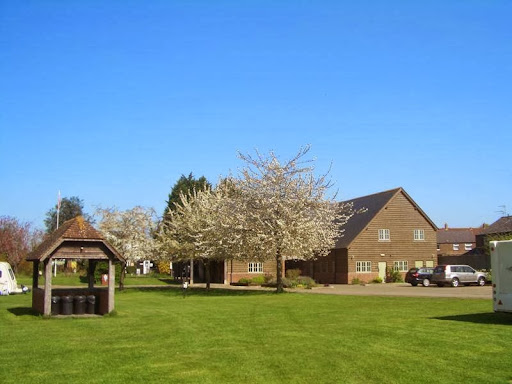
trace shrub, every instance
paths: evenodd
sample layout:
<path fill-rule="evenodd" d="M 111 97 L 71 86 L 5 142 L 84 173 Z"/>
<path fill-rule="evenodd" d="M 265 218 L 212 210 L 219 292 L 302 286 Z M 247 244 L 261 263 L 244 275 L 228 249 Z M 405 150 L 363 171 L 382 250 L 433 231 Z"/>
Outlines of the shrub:
<path fill-rule="evenodd" d="M 299 269 L 291 269 L 286 271 L 286 278 L 290 279 L 291 280 L 296 280 L 301 274 L 301 270 Z"/>
<path fill-rule="evenodd" d="M 255 276 L 255 277 L 251 279 L 251 283 L 255 285 L 261 285 L 265 283 L 265 276 L 261 275 L 259 276 Z"/>
<path fill-rule="evenodd" d="M 370 282 L 376 284 L 381 284 L 383 281 L 381 277 L 377 277 L 375 278 Z"/>
<path fill-rule="evenodd" d="M 395 270 L 391 268 L 389 268 L 387 272 L 387 281 L 393 283 L 400 283 L 404 281 L 400 272 Z"/>
<path fill-rule="evenodd" d="M 351 282 L 352 285 L 357 285 L 362 284 L 362 282 L 359 278 L 355 277 L 354 277 Z"/>
<path fill-rule="evenodd" d="M 171 272 L 170 267 L 170 263 L 167 261 L 160 261 L 156 263 L 157 269 L 159 274 L 170 274 Z"/>
<path fill-rule="evenodd" d="M 126 273 L 130 275 L 134 275 L 136 272 L 136 266 L 127 266 L 126 269 Z"/>
<path fill-rule="evenodd" d="M 302 285 L 304 287 L 308 289 L 310 289 L 316 286 L 316 283 L 311 277 L 307 276 L 299 276 L 297 279 L 297 281 L 298 285 Z"/>

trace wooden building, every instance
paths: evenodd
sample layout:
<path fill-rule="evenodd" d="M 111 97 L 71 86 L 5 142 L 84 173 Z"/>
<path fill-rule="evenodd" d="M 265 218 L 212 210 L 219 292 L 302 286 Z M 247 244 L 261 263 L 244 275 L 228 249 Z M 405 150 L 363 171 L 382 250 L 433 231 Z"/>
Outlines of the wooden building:
<path fill-rule="evenodd" d="M 52 297 L 68 297 L 90 295 L 97 299 L 97 314 L 108 314 L 114 309 L 115 269 L 114 263 L 124 261 L 121 255 L 104 239 L 102 235 L 80 216 L 64 223 L 44 241 L 41 245 L 28 255 L 27 260 L 33 262 L 32 306 L 34 310 L 48 317 L 52 312 Z M 88 267 L 88 286 L 84 288 L 52 288 L 52 262 L 57 260 L 86 260 Z M 94 274 L 95 268 L 98 261 L 108 261 L 108 287 L 95 287 Z M 41 265 L 45 284 L 40 288 L 39 281 L 39 273 Z"/>
<path fill-rule="evenodd" d="M 343 234 L 337 241 L 335 247 L 328 256 L 309 261 L 287 262 L 286 268 L 299 268 L 303 275 L 312 277 L 319 283 L 345 284 L 350 283 L 355 279 L 364 282 L 368 282 L 378 277 L 385 281 L 390 269 L 397 271 L 404 275 L 410 267 L 436 266 L 437 262 L 436 246 L 437 242 L 436 235 L 437 227 L 426 214 L 406 192 L 402 187 L 354 199 L 344 202 L 353 204 L 353 209 L 362 212 L 353 216 L 345 225 Z"/>

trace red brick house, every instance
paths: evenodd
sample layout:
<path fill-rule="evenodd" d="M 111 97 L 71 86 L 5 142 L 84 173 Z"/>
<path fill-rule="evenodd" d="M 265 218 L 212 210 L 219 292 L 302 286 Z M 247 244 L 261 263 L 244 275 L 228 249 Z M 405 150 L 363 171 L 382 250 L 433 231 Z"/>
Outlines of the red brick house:
<path fill-rule="evenodd" d="M 482 230 L 482 228 L 449 228 L 447 224 L 445 224 L 444 228 L 437 231 L 437 252 L 438 256 L 459 256 L 471 251 L 476 248 L 476 237 Z"/>
<path fill-rule="evenodd" d="M 380 276 L 385 281 L 387 269 L 397 270 L 404 275 L 410 267 L 433 266 L 437 265 L 437 255 L 436 250 L 437 240 L 436 235 L 437 227 L 412 198 L 407 194 L 402 187 L 350 200 L 345 202 L 353 205 L 354 210 L 363 210 L 363 212 L 353 216 L 344 227 L 344 235 L 337 240 L 335 247 L 328 256 L 311 261 L 287 262 L 287 268 L 299 267 L 303 275 L 310 276 L 319 283 L 347 284 L 352 282 L 356 278 L 364 282 L 368 282 Z"/>

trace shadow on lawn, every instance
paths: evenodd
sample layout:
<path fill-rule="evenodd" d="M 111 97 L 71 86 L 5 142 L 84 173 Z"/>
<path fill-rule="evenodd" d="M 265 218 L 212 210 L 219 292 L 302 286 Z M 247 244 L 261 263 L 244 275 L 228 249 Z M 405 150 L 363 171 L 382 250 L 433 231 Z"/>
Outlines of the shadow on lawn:
<path fill-rule="evenodd" d="M 185 292 L 185 296 L 203 296 L 207 297 L 218 296 L 227 296 L 225 297 L 234 296 L 238 297 L 241 296 L 257 296 L 273 294 L 275 293 L 275 291 L 263 290 L 249 290 L 231 289 L 213 288 L 208 291 L 204 288 L 192 287 Z M 172 295 L 181 296 L 184 294 L 182 290 L 181 286 L 155 286 L 145 287 L 141 286 L 135 287 L 126 286 L 125 291 L 162 292 L 166 292 Z"/>
<path fill-rule="evenodd" d="M 435 317 L 432 319 L 441 320 L 456 321 L 477 323 L 480 324 L 507 325 L 512 326 L 512 313 L 504 313 L 500 312 L 496 313 L 492 312 L 487 312 L 483 313 L 471 314 L 437 317 Z"/>
<path fill-rule="evenodd" d="M 9 308 L 7 309 L 8 311 L 16 316 L 39 316 L 39 313 L 35 311 L 30 307 L 12 307 L 14 308 Z"/>

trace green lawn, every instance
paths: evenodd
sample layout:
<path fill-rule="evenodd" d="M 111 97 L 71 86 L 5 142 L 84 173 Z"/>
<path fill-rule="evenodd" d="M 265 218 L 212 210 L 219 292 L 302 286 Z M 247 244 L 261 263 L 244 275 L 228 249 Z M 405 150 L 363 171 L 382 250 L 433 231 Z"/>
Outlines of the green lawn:
<path fill-rule="evenodd" d="M 117 315 L 98 318 L 46 319 L 30 314 L 31 295 L 0 297 L 0 333 L 1 339 L 0 382 L 5 383 L 326 383 L 508 383 L 512 380 L 512 315 L 492 313 L 491 300 L 429 299 L 374 297 L 359 297 L 289 293 L 281 295 L 265 292 L 215 291 L 208 294 L 203 291 L 191 291 L 185 299 L 177 288 L 143 290 L 132 288 L 116 294 Z"/>

